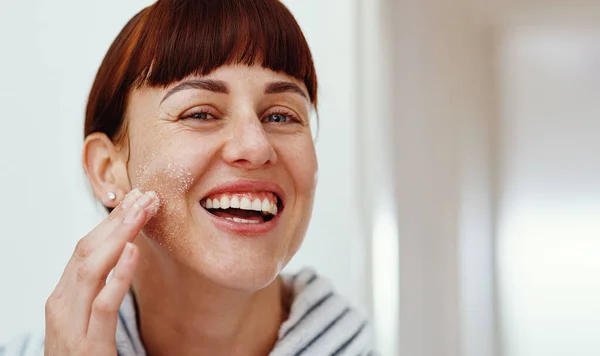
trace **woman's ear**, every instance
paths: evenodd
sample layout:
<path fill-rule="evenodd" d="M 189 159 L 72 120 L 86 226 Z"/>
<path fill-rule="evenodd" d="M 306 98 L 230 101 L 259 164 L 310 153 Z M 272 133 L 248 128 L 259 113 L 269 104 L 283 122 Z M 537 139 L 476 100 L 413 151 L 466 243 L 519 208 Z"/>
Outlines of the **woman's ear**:
<path fill-rule="evenodd" d="M 98 200 L 107 208 L 115 208 L 119 203 L 131 189 L 127 169 L 127 154 L 126 150 L 119 150 L 106 134 L 102 133 L 92 133 L 86 137 L 84 144 L 82 161 L 84 170 Z"/>

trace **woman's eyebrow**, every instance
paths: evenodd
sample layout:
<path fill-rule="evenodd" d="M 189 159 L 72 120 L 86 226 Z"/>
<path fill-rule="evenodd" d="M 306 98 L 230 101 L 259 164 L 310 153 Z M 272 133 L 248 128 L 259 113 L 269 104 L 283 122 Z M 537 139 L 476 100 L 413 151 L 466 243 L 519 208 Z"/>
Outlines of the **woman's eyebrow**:
<path fill-rule="evenodd" d="M 307 100 L 309 100 L 307 94 L 297 85 L 291 82 L 283 81 L 276 81 L 278 82 L 273 82 L 265 85 L 265 91 L 264 89 L 265 94 L 275 94 L 289 92 L 295 93 L 300 95 Z"/>
<path fill-rule="evenodd" d="M 229 94 L 229 89 L 226 82 L 218 80 L 204 79 L 192 79 L 190 80 L 184 81 L 177 85 L 167 92 L 161 101 L 161 104 L 168 98 L 172 95 L 183 90 L 194 89 L 206 90 L 211 91 L 217 93 L 225 94 Z"/>

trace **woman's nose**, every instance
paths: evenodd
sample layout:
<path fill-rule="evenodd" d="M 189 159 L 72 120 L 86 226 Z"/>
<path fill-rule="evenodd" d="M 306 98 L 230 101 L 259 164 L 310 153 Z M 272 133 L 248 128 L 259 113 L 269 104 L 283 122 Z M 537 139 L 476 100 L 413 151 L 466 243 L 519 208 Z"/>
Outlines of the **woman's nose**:
<path fill-rule="evenodd" d="M 277 159 L 277 155 L 271 142 L 261 123 L 257 118 L 242 120 L 236 123 L 232 129 L 233 133 L 226 144 L 223 153 L 224 160 L 232 166 L 248 169 L 256 169 L 268 165 L 276 164 Z"/>

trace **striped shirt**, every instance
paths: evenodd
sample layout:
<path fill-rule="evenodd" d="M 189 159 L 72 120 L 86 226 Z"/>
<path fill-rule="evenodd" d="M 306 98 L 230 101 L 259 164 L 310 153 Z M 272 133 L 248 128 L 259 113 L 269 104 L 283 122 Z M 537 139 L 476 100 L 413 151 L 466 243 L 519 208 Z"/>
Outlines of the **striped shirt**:
<path fill-rule="evenodd" d="M 363 314 L 349 305 L 345 299 L 334 292 L 331 282 L 327 279 L 319 276 L 311 269 L 304 269 L 294 275 L 282 275 L 283 281 L 293 294 L 289 317 L 280 327 L 279 337 L 269 356 L 330 355 L 372 355 L 371 330 L 367 321 Z M 116 339 L 118 356 L 146 356 L 138 331 L 135 305 L 132 294 L 128 294 L 120 307 Z M 27 335 L 11 343 L 5 348 L 0 348 L 0 356 L 43 356 L 43 336 Z"/>

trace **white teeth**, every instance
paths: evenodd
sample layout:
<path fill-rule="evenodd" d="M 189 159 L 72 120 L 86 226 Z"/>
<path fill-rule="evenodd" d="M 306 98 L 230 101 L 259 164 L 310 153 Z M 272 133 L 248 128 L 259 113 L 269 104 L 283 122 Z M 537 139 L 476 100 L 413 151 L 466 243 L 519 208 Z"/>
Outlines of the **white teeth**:
<path fill-rule="evenodd" d="M 240 208 L 240 202 L 238 197 L 234 196 L 231 200 L 230 203 L 230 207 L 233 208 Z"/>
<path fill-rule="evenodd" d="M 240 209 L 247 210 L 252 210 L 252 204 L 248 198 L 244 197 L 240 202 Z"/>
<path fill-rule="evenodd" d="M 258 224 L 259 222 L 260 221 L 248 220 L 234 217 L 233 220 L 234 222 L 248 224 Z"/>
<path fill-rule="evenodd" d="M 225 217 L 226 220 L 235 221 L 234 218 L 230 217 Z"/>
<path fill-rule="evenodd" d="M 228 209 L 230 206 L 230 201 L 228 197 L 224 196 L 223 196 L 220 201 L 220 208 L 223 209 Z"/>
<path fill-rule="evenodd" d="M 208 198 L 201 202 L 202 206 L 207 209 L 227 209 L 231 208 L 257 211 L 265 213 L 269 213 L 276 216 L 278 211 L 277 202 L 273 203 L 267 199 L 261 201 L 258 197 L 252 201 L 247 197 L 240 198 L 237 196 L 232 196 L 232 197 L 224 195 L 219 198 Z"/>
<path fill-rule="evenodd" d="M 271 204 L 266 198 L 262 203 L 261 210 L 264 212 L 270 212 L 271 208 Z"/>

